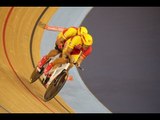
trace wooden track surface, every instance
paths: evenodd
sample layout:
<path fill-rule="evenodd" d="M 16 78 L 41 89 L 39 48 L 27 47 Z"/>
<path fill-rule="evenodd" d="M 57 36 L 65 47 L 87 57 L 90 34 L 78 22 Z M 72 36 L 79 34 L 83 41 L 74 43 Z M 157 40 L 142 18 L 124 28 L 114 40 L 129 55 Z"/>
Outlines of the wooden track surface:
<path fill-rule="evenodd" d="M 40 81 L 36 81 L 35 83 L 31 84 L 29 83 L 29 79 L 34 67 L 40 59 L 40 45 L 44 30 L 37 26 L 38 21 L 42 21 L 48 23 L 49 19 L 54 15 L 58 8 L 54 7 L 48 7 L 50 8 L 42 7 L 0 7 L 0 31 L 1 35 L 0 40 L 0 112 L 19 113 L 73 113 L 74 111 L 65 103 L 61 97 L 57 95 L 55 98 L 48 102 L 43 102 L 43 96 L 46 89 L 41 85 Z"/>

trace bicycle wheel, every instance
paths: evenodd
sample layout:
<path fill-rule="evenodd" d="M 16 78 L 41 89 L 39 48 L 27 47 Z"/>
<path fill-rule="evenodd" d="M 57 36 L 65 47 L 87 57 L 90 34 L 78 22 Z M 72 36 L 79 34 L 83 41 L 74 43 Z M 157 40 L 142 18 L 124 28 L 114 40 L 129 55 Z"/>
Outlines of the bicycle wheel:
<path fill-rule="evenodd" d="M 43 73 L 39 73 L 37 70 L 37 69 L 36 67 L 31 75 L 30 79 L 30 83 L 32 83 L 36 81 L 37 79 L 38 81 L 38 79 L 41 75 Z"/>
<path fill-rule="evenodd" d="M 32 83 L 39 79 L 40 77 L 43 73 L 43 71 L 47 65 L 50 61 L 52 59 L 48 59 L 48 60 L 42 67 L 40 72 L 37 71 L 37 67 L 36 66 L 32 74 L 31 75 L 30 79 L 30 83 Z"/>
<path fill-rule="evenodd" d="M 62 88 L 64 85 L 66 81 L 67 72 L 66 71 L 62 71 L 61 74 L 58 75 L 56 79 L 52 81 L 45 93 L 44 97 L 44 101 L 46 102 L 50 100 L 55 97 Z"/>

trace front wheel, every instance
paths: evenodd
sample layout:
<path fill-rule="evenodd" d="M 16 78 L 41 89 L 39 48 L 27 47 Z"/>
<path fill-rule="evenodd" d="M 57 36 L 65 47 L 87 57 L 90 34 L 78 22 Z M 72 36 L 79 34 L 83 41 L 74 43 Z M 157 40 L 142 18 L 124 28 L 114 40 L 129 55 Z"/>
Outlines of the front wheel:
<path fill-rule="evenodd" d="M 42 73 L 40 73 L 36 70 L 38 69 L 36 67 L 31 75 L 30 79 L 30 83 L 32 83 L 36 81 L 38 79 L 39 79 Z"/>
<path fill-rule="evenodd" d="M 47 61 L 42 67 L 40 71 L 41 72 L 38 72 L 37 67 L 37 65 L 35 68 L 32 74 L 31 75 L 30 79 L 30 83 L 32 83 L 36 81 L 36 80 L 40 78 L 40 77 L 43 73 L 43 71 L 47 65 L 50 61 L 52 59 L 48 59 Z"/>
<path fill-rule="evenodd" d="M 57 76 L 55 80 L 52 81 L 45 93 L 44 97 L 44 101 L 46 102 L 50 100 L 55 97 L 62 88 L 64 85 L 66 81 L 67 77 L 67 75 L 68 75 L 66 71 L 63 71 L 62 73 Z"/>

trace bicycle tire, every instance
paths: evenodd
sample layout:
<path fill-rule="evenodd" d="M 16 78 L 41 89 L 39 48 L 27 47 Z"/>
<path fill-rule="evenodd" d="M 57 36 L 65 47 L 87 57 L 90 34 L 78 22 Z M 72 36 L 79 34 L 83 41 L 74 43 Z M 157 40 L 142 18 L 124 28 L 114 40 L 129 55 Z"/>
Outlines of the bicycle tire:
<path fill-rule="evenodd" d="M 37 71 L 37 67 L 35 67 L 35 68 L 31 75 L 30 79 L 30 83 L 33 83 L 38 80 L 43 73 L 43 72 L 45 68 L 43 67 L 45 66 L 49 63 L 51 59 L 48 59 L 46 63 L 42 66 L 42 68 L 40 72 Z"/>
<path fill-rule="evenodd" d="M 36 68 L 35 68 L 31 75 L 30 79 L 30 83 L 33 83 L 40 78 L 41 74 L 41 73 L 38 72 Z"/>
<path fill-rule="evenodd" d="M 66 71 L 62 71 L 61 74 L 58 75 L 56 79 L 52 81 L 45 93 L 44 96 L 44 101 L 46 102 L 50 100 L 55 97 L 62 88 L 66 82 L 66 79 L 65 79 L 67 75 L 67 72 Z"/>

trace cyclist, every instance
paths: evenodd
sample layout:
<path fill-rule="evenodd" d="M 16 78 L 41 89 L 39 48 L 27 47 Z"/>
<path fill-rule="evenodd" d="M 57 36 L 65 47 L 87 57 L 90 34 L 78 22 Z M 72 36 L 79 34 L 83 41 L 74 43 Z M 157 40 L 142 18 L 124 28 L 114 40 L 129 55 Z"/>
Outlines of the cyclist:
<path fill-rule="evenodd" d="M 87 34 L 88 32 L 87 28 L 83 26 L 79 27 L 80 28 L 75 27 L 71 27 L 67 28 L 56 26 L 49 26 L 41 22 L 40 23 L 39 25 L 43 28 L 47 30 L 56 31 L 60 32 L 57 37 L 57 39 L 55 43 L 55 49 L 51 50 L 47 55 L 43 56 L 41 60 L 38 63 L 38 68 L 41 69 L 42 67 L 47 61 L 50 57 L 53 57 L 62 52 L 62 50 L 66 41 L 70 38 L 77 35 Z"/>
<path fill-rule="evenodd" d="M 62 50 L 62 56 L 58 58 L 57 58 L 44 69 L 44 74 L 47 76 L 51 76 L 48 74 L 51 68 L 55 66 L 56 68 L 56 65 L 63 64 L 68 62 L 72 63 L 71 64 L 68 70 L 75 64 L 78 68 L 79 67 L 83 60 L 92 52 L 92 48 L 93 40 L 91 35 L 89 34 L 85 34 L 81 35 L 77 35 L 70 38 L 66 41 L 64 46 Z"/>

